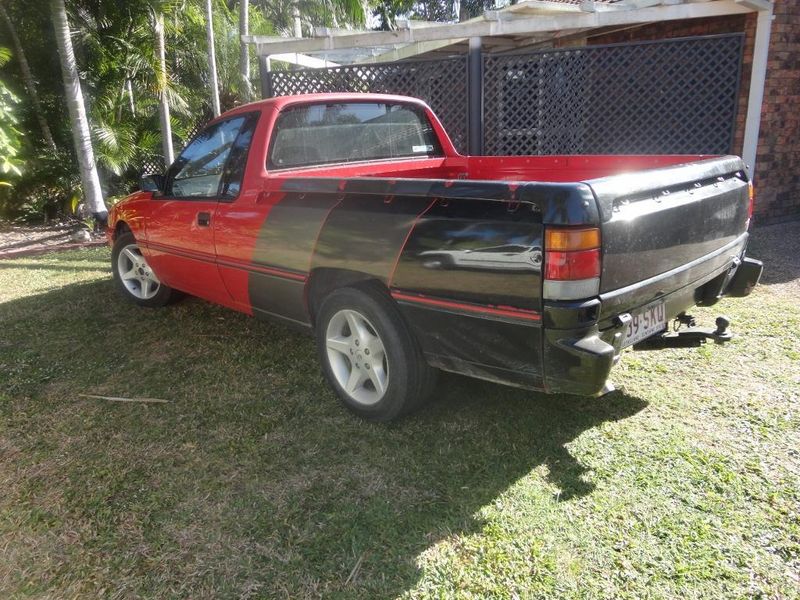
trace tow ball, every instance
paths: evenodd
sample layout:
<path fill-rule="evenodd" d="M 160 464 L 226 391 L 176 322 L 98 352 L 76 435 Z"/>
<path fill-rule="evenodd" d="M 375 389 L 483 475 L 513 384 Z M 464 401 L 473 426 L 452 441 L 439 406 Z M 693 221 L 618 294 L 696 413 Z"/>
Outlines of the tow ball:
<path fill-rule="evenodd" d="M 653 350 L 667 348 L 678 348 L 697 347 L 705 344 L 707 340 L 712 340 L 718 344 L 723 344 L 733 338 L 733 333 L 729 330 L 730 320 L 724 316 L 718 316 L 715 321 L 716 329 L 701 327 L 697 326 L 695 318 L 682 312 L 673 322 L 673 330 L 649 338 L 634 345 L 634 350 Z"/>

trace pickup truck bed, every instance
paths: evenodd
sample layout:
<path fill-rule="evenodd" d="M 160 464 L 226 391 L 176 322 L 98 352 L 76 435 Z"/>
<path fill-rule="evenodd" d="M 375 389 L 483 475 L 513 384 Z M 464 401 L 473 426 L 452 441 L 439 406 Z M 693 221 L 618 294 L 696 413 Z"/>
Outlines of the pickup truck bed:
<path fill-rule="evenodd" d="M 113 244 L 129 232 L 162 289 L 179 289 L 248 313 L 313 328 L 320 337 L 331 303 L 343 289 L 360 291 L 381 306 L 382 315 L 398 310 L 397 328 L 408 333 L 426 365 L 504 383 L 552 392 L 598 394 L 605 388 L 608 373 L 625 346 L 662 333 L 670 321 L 695 304 L 713 304 L 722 294 L 746 295 L 760 277 L 761 265 L 745 257 L 752 198 L 743 163 L 735 156 L 614 156 L 466 157 L 457 154 L 436 117 L 419 100 L 375 95 L 322 95 L 271 100 L 236 109 L 216 122 L 218 128 L 243 120 L 251 144 L 233 197 L 182 198 L 170 192 L 191 160 L 179 158 L 157 191 L 136 193 L 112 211 L 110 235 Z M 349 407 L 370 418 L 390 418 L 406 409 L 383 410 L 355 402 L 342 387 L 321 339 L 321 360 L 332 385 Z M 218 184 L 220 192 L 230 187 L 230 158 Z M 354 126 L 371 102 L 383 108 Z M 403 147 L 410 137 L 408 156 L 383 158 Z M 342 122 L 342 143 L 336 144 L 335 123 Z M 341 368 L 356 373 L 348 355 Z M 206 186 L 207 174 L 190 179 Z M 242 133 L 227 143 L 237 147 Z"/>

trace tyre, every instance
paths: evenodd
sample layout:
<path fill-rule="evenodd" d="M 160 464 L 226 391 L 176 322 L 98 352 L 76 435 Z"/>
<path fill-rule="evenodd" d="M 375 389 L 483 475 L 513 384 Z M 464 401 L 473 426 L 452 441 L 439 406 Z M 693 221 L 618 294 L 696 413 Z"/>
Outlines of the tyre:
<path fill-rule="evenodd" d="M 315 332 L 319 357 L 326 378 L 346 407 L 361 417 L 369 420 L 386 422 L 406 414 L 418 407 L 430 396 L 435 384 L 437 372 L 425 362 L 418 345 L 393 301 L 380 286 L 366 285 L 362 287 L 347 287 L 334 291 L 324 300 L 317 315 Z"/>
<path fill-rule="evenodd" d="M 166 305 L 177 293 L 164 284 L 160 282 L 142 254 L 132 233 L 127 231 L 118 235 L 112 250 L 112 268 L 113 278 L 123 296 L 138 305 L 148 307 L 160 307 Z"/>

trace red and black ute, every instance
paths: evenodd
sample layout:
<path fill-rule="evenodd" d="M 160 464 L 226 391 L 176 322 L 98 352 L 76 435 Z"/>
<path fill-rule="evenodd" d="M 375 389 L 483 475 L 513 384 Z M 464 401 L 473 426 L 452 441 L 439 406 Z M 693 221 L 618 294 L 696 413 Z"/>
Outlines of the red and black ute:
<path fill-rule="evenodd" d="M 424 103 L 408 97 L 365 94 L 322 94 L 270 99 L 237 108 L 214 120 L 188 144 L 164 176 L 144 177 L 142 188 L 112 209 L 109 227 L 114 277 L 125 296 L 143 306 L 164 306 L 178 290 L 259 317 L 275 318 L 314 331 L 325 376 L 348 407 L 365 418 L 387 421 L 419 405 L 431 392 L 438 369 L 552 393 L 595 395 L 608 389 L 607 375 L 625 347 L 637 344 L 683 345 L 730 337 L 724 319 L 713 330 L 694 327 L 685 312 L 694 305 L 711 305 L 724 295 L 745 296 L 758 281 L 762 266 L 745 255 L 753 195 L 741 159 L 734 156 L 533 156 L 491 157 L 459 155 L 436 117 Z M 667 333 L 671 321 L 686 326 L 685 330 Z"/>

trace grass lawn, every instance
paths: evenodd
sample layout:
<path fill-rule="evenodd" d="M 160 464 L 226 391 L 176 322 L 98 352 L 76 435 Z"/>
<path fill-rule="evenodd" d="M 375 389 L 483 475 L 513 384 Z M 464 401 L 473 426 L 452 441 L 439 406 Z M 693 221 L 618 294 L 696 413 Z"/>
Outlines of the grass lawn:
<path fill-rule="evenodd" d="M 322 380 L 310 337 L 190 298 L 163 310 L 142 310 L 121 300 L 112 286 L 106 248 L 0 261 L 0 597 L 380 598 L 397 596 L 447 598 L 797 598 L 800 590 L 800 223 L 757 229 L 751 252 L 767 261 L 766 281 L 752 296 L 695 312 L 709 325 L 717 313 L 729 314 L 739 337 L 726 346 L 625 354 L 613 377 L 622 390 L 600 399 L 547 396 L 452 376 L 442 377 L 433 405 L 391 427 L 364 423 L 344 412 Z M 124 404 L 80 397 L 80 393 L 167 399 L 167 404 Z"/>

